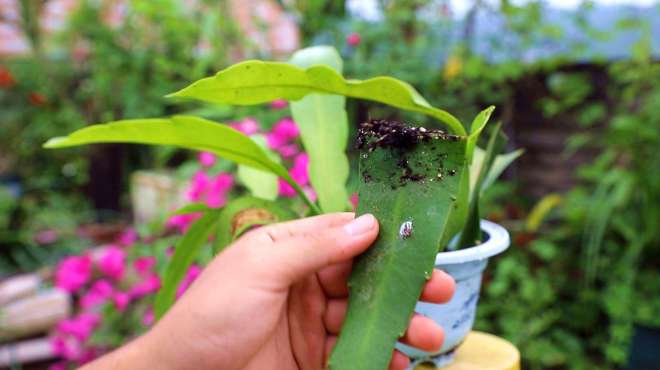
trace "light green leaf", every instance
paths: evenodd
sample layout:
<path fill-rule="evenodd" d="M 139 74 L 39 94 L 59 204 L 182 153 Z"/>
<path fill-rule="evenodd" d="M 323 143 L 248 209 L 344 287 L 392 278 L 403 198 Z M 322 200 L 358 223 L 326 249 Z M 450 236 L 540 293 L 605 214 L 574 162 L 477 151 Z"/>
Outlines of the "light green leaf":
<path fill-rule="evenodd" d="M 278 193 L 278 177 L 272 173 L 264 171 L 247 166 L 239 165 L 237 173 L 238 178 L 248 189 L 253 196 L 268 200 L 276 200 Z M 279 157 L 274 153 L 268 149 L 266 139 L 261 135 L 253 135 L 251 137 L 264 151 L 269 158 L 278 164 L 280 161 Z"/>
<path fill-rule="evenodd" d="M 500 155 L 496 157 L 481 186 L 481 193 L 482 193 L 495 182 L 495 181 L 510 164 L 518 158 L 524 153 L 524 149 L 519 149 L 512 152 Z"/>
<path fill-rule="evenodd" d="M 273 173 L 287 181 L 303 199 L 314 213 L 320 213 L 319 209 L 306 195 L 297 183 L 293 180 L 284 167 L 270 159 L 260 146 L 248 137 L 233 128 L 200 118 L 188 116 L 175 116 L 169 119 L 146 119 L 126 120 L 91 126 L 78 130 L 66 137 L 53 138 L 43 146 L 47 148 L 60 148 L 97 143 L 127 143 L 161 145 L 171 145 L 189 149 L 211 152 L 219 156 L 237 163 Z"/>
<path fill-rule="evenodd" d="M 347 316 L 329 362 L 330 370 L 387 370 L 395 342 L 405 331 L 425 281 L 432 272 L 438 246 L 455 204 L 465 160 L 466 137 L 457 140 L 435 139 L 420 142 L 410 149 L 376 147 L 374 151 L 362 150 L 360 158 L 360 174 L 358 214 L 372 213 L 379 221 L 380 232 L 375 244 L 356 260 L 349 282 L 350 293 Z M 374 134 L 369 140 L 377 140 Z"/>
<path fill-rule="evenodd" d="M 277 99 L 298 100 L 311 93 L 332 94 L 375 101 L 398 108 L 429 115 L 446 124 L 452 132 L 461 135 L 467 134 L 459 120 L 446 111 L 433 107 L 409 84 L 391 77 L 377 77 L 366 80 L 346 80 L 337 72 L 330 67 L 318 65 L 305 69 L 285 63 L 252 60 L 239 63 L 219 72 L 215 76 L 202 79 L 175 93 L 169 95 L 168 97 L 192 98 L 214 103 L 220 103 L 240 105 L 251 105 L 269 102 Z"/>
<path fill-rule="evenodd" d="M 495 109 L 495 106 L 490 106 L 478 114 L 473 121 L 471 126 L 470 133 L 468 139 L 466 151 L 467 163 L 471 163 L 473 155 L 474 150 L 481 133 L 485 127 L 492 113 Z"/>
<path fill-rule="evenodd" d="M 156 296 L 154 307 L 154 312 L 156 319 L 160 319 L 174 303 L 177 289 L 188 269 L 192 264 L 202 248 L 216 229 L 218 225 L 220 210 L 214 210 L 205 213 L 202 217 L 194 222 L 184 236 L 180 238 L 175 247 L 175 251 L 168 265 L 164 274 L 161 287 Z"/>
<path fill-rule="evenodd" d="M 460 237 L 457 248 L 465 248 L 480 244 L 483 240 L 480 224 L 480 220 L 479 203 L 482 186 L 487 175 L 492 166 L 498 152 L 501 151 L 506 143 L 506 137 L 500 131 L 501 127 L 501 123 L 494 128 L 485 151 L 485 154 L 481 163 L 481 167 L 478 172 L 477 180 L 470 194 L 469 201 L 469 207 L 468 216 Z"/>
<path fill-rule="evenodd" d="M 345 96 L 312 93 L 297 101 L 291 102 L 290 106 L 293 117 L 300 129 L 302 142 L 310 158 L 309 171 L 310 181 L 317 195 L 321 210 L 326 213 L 346 210 L 348 195 L 345 185 L 349 174 L 349 162 L 345 153 L 348 139 L 348 120 L 345 108 Z M 290 62 L 295 65 L 305 68 L 313 65 L 326 64 L 341 74 L 342 59 L 334 48 L 325 46 L 319 46 L 301 50 L 295 53 Z"/>
<path fill-rule="evenodd" d="M 193 213 L 202 212 L 206 212 L 212 210 L 212 208 L 208 207 L 206 204 L 202 203 L 192 203 L 184 206 L 170 213 L 170 216 L 183 215 Z"/>

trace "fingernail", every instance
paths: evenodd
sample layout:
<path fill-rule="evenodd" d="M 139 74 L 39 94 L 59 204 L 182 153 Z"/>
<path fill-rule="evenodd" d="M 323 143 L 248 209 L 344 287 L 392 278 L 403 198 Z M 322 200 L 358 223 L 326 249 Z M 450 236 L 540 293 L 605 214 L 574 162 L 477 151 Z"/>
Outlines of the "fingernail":
<path fill-rule="evenodd" d="M 355 219 L 349 223 L 343 226 L 348 235 L 356 236 L 365 233 L 369 231 L 374 227 L 375 223 L 375 219 L 373 215 L 369 214 L 365 214 Z"/>

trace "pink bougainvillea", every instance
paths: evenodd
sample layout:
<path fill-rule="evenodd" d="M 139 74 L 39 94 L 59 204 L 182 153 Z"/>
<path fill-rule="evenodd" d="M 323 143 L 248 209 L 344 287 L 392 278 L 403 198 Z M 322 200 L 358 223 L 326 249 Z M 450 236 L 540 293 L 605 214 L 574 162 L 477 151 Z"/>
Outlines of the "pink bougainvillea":
<path fill-rule="evenodd" d="M 132 228 L 128 228 L 123 232 L 120 235 L 117 239 L 117 245 L 124 247 L 129 247 L 133 245 L 139 238 L 139 236 L 136 231 L 136 230 Z"/>
<path fill-rule="evenodd" d="M 104 303 L 113 295 L 114 289 L 111 283 L 105 279 L 101 279 L 94 282 L 89 290 L 81 297 L 80 301 L 80 305 L 83 309 L 87 309 Z"/>
<path fill-rule="evenodd" d="M 285 117 L 279 121 L 275 124 L 270 132 L 266 135 L 267 143 L 271 149 L 277 150 L 283 146 L 288 144 L 299 136 L 300 132 L 298 127 L 294 121 L 289 117 Z"/>
<path fill-rule="evenodd" d="M 275 110 L 283 109 L 287 107 L 288 103 L 286 100 L 282 99 L 279 99 L 275 100 L 270 103 L 270 107 Z"/>
<path fill-rule="evenodd" d="M 125 270 L 125 266 L 126 252 L 122 249 L 115 245 L 110 245 L 105 249 L 98 262 L 99 268 L 101 272 L 107 276 L 116 280 L 121 279 L 123 275 Z"/>
<path fill-rule="evenodd" d="M 248 117 L 240 121 L 229 124 L 231 125 L 229 126 L 241 132 L 246 135 L 252 135 L 258 132 L 260 127 L 257 121 L 253 118 Z"/>
<path fill-rule="evenodd" d="M 198 160 L 200 164 L 204 167 L 211 167 L 215 164 L 217 159 L 215 155 L 213 153 L 207 152 L 200 152 L 198 156 Z"/>
<path fill-rule="evenodd" d="M 289 171 L 289 173 L 296 183 L 298 183 L 301 187 L 305 187 L 309 182 L 309 175 L 308 171 L 309 165 L 309 156 L 305 153 L 299 153 L 295 158 L 293 167 Z M 286 197 L 292 197 L 296 195 L 295 190 L 287 183 L 283 180 L 279 178 L 279 194 Z"/>
<path fill-rule="evenodd" d="M 57 267 L 55 274 L 55 285 L 60 288 L 69 292 L 76 292 L 88 282 L 92 273 L 92 258 L 88 255 L 84 255 L 82 256 L 72 256 L 64 258 Z"/>
<path fill-rule="evenodd" d="M 346 37 L 346 40 L 347 44 L 354 47 L 358 46 L 361 42 L 361 36 L 359 33 L 355 32 L 353 32 Z"/>
<path fill-rule="evenodd" d="M 161 283 L 159 275 L 153 274 L 147 276 L 144 280 L 140 281 L 133 285 L 128 293 L 131 299 L 138 299 L 150 294 L 157 292 L 160 287 Z"/>
<path fill-rule="evenodd" d="M 184 278 L 181 282 L 177 290 L 176 297 L 179 298 L 188 288 L 196 279 L 202 272 L 202 268 L 196 265 L 192 265 L 188 270 Z"/>
<path fill-rule="evenodd" d="M 112 299 L 116 309 L 121 312 L 123 312 L 131 301 L 131 298 L 129 294 L 124 292 L 114 292 L 112 296 Z"/>
<path fill-rule="evenodd" d="M 144 257 L 139 257 L 133 262 L 133 266 L 135 270 L 139 275 L 144 277 L 149 275 L 156 264 L 156 258 L 153 256 L 142 256 Z"/>

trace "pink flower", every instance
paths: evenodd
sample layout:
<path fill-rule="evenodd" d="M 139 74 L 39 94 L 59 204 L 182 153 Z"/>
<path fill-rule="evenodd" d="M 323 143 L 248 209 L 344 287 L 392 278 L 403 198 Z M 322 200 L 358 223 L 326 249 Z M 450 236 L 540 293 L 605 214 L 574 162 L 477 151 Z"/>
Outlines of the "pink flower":
<path fill-rule="evenodd" d="M 73 256 L 67 257 L 60 262 L 55 273 L 55 285 L 60 288 L 69 292 L 76 292 L 88 282 L 91 276 L 92 270 L 92 261 L 90 255 L 86 255 L 82 256 Z"/>
<path fill-rule="evenodd" d="M 192 265 L 188 270 L 184 278 L 177 289 L 176 298 L 179 298 L 188 288 L 202 272 L 202 268 L 196 265 Z"/>
<path fill-rule="evenodd" d="M 209 152 L 200 152 L 198 156 L 198 160 L 201 165 L 205 167 L 212 167 L 216 162 L 216 156 L 213 154 Z"/>
<path fill-rule="evenodd" d="M 175 215 L 169 218 L 166 223 L 167 227 L 172 227 L 178 229 L 179 232 L 185 233 L 193 222 L 199 218 L 200 218 L 202 214 L 198 212 L 194 213 L 179 215 Z"/>
<path fill-rule="evenodd" d="M 281 156 L 285 158 L 289 158 L 293 157 L 297 154 L 298 154 L 300 150 L 297 144 L 293 143 L 295 144 L 284 145 L 276 149 L 276 150 Z"/>
<path fill-rule="evenodd" d="M 257 133 L 259 130 L 259 124 L 255 119 L 248 117 L 241 121 L 230 124 L 230 128 L 231 127 L 239 131 L 248 136 Z"/>
<path fill-rule="evenodd" d="M 58 333 L 62 335 L 69 335 L 81 341 L 87 340 L 95 327 L 100 323 L 100 315 L 93 313 L 82 313 L 71 319 L 66 319 L 59 322 L 57 328 Z"/>
<path fill-rule="evenodd" d="M 294 160 L 294 165 L 289 171 L 290 176 L 292 177 L 294 181 L 302 187 L 306 186 L 309 182 L 309 176 L 308 172 L 309 164 L 309 156 L 305 153 L 299 153 Z M 296 195 L 295 190 L 287 183 L 284 180 L 280 179 L 278 180 L 279 186 L 279 194 L 286 197 L 292 197 Z"/>
<path fill-rule="evenodd" d="M 152 269 L 156 264 L 156 258 L 152 256 L 144 256 L 138 258 L 133 262 L 133 266 L 137 273 L 142 276 L 148 276 Z"/>
<path fill-rule="evenodd" d="M 287 116 L 279 121 L 274 125 L 272 130 L 266 135 L 267 143 L 271 149 L 277 149 L 284 145 L 289 144 L 290 141 L 298 137 L 300 133 L 298 127 L 292 119 Z"/>
<path fill-rule="evenodd" d="M 34 240 L 39 244 L 51 244 L 57 241 L 58 239 L 58 234 L 56 230 L 51 229 L 47 229 L 45 230 L 40 231 L 35 235 Z"/>
<path fill-rule="evenodd" d="M 66 362 L 59 362 L 49 366 L 49 370 L 67 370 Z M 52 342 L 51 345 L 53 345 Z"/>
<path fill-rule="evenodd" d="M 102 273 L 111 278 L 118 280 L 122 278 L 125 268 L 125 263 L 126 255 L 125 251 L 115 245 L 111 245 L 106 248 L 103 254 L 99 260 L 99 267 Z"/>
<path fill-rule="evenodd" d="M 210 180 L 205 172 L 201 171 L 197 171 L 193 176 L 190 187 L 188 191 L 187 196 L 189 200 L 195 202 L 200 201 L 210 184 Z"/>
<path fill-rule="evenodd" d="M 142 324 L 145 326 L 149 326 L 153 324 L 154 320 L 154 313 L 152 308 L 149 308 L 144 314 L 143 318 L 142 319 Z"/>
<path fill-rule="evenodd" d="M 354 212 L 357 208 L 358 204 L 358 193 L 352 193 L 350 197 L 350 201 L 353 207 Z"/>
<path fill-rule="evenodd" d="M 115 292 L 112 297 L 114 303 L 116 308 L 120 311 L 124 311 L 130 302 L 130 295 L 126 293 L 122 292 Z"/>
<path fill-rule="evenodd" d="M 349 34 L 346 39 L 347 44 L 354 47 L 359 45 L 361 41 L 361 37 L 359 33 L 355 32 Z"/>
<path fill-rule="evenodd" d="M 206 199 L 206 203 L 209 207 L 214 208 L 222 207 L 226 202 L 226 195 L 233 185 L 234 180 L 230 174 L 224 173 L 219 173 L 210 185 Z"/>
<path fill-rule="evenodd" d="M 132 300 L 133 299 L 140 298 L 153 293 L 157 292 L 160 287 L 161 282 L 159 276 L 155 274 L 148 275 L 143 281 L 139 282 L 132 287 L 128 293 Z"/>
<path fill-rule="evenodd" d="M 129 247 L 133 245 L 138 239 L 139 237 L 136 231 L 132 228 L 128 228 L 119 236 L 117 240 L 117 244 L 123 247 Z"/>
<path fill-rule="evenodd" d="M 106 280 L 102 279 L 95 282 L 87 293 L 81 298 L 80 305 L 83 309 L 86 309 L 105 303 L 106 300 L 112 296 L 114 289 L 112 285 Z"/>
<path fill-rule="evenodd" d="M 278 99 L 276 100 L 275 100 L 270 103 L 270 107 L 275 110 L 286 108 L 288 104 L 286 100 L 282 99 Z"/>

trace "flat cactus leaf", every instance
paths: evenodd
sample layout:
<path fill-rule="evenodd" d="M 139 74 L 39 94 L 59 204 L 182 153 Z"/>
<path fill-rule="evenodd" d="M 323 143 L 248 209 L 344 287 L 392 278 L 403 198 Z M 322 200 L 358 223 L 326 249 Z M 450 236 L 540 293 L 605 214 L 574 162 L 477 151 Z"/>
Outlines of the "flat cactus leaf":
<path fill-rule="evenodd" d="M 380 234 L 375 244 L 356 260 L 349 282 L 350 291 L 348 312 L 339 338 L 329 362 L 330 370 L 387 370 L 395 342 L 405 331 L 424 283 L 431 275 L 440 240 L 455 207 L 465 163 L 466 137 L 449 135 L 437 130 L 407 127 L 397 123 L 373 121 L 361 126 L 358 143 L 361 148 L 358 214 L 373 213 L 380 222 Z"/>

